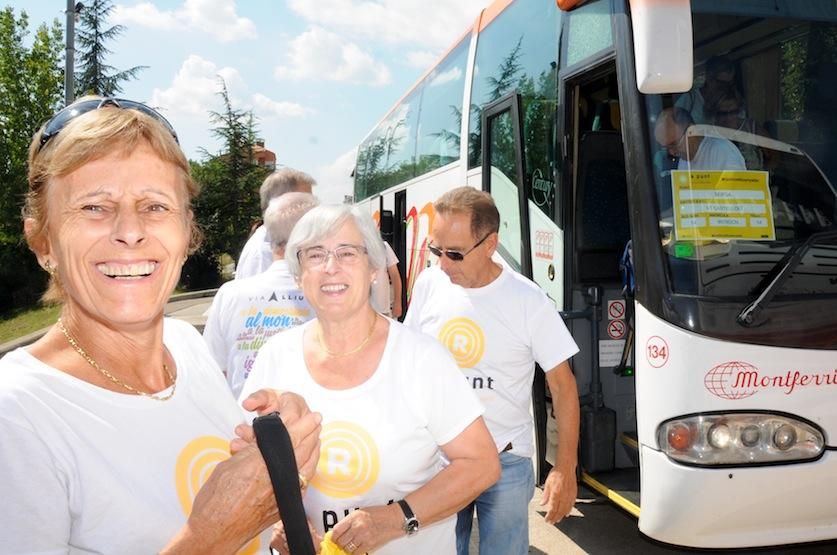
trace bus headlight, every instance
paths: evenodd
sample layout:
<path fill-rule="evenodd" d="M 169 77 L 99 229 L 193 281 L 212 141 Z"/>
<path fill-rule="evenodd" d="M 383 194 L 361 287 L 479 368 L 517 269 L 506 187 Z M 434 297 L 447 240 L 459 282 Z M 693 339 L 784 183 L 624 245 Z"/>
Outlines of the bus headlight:
<path fill-rule="evenodd" d="M 703 466 L 743 466 L 755 464 L 786 463 L 810 461 L 821 456 L 825 443 L 823 433 L 814 425 L 801 419 L 783 415 L 750 412 L 746 413 L 728 413 L 692 415 L 667 421 L 658 428 L 657 439 L 660 450 L 673 460 L 681 463 Z"/>
<path fill-rule="evenodd" d="M 773 435 L 773 443 L 780 451 L 785 451 L 793 447 L 796 441 L 796 430 L 791 426 L 785 424 L 776 429 Z"/>
<path fill-rule="evenodd" d="M 708 429 L 707 437 L 709 444 L 716 449 L 726 449 L 730 444 L 732 440 L 732 433 L 729 427 L 726 423 L 721 422 L 713 425 Z"/>
<path fill-rule="evenodd" d="M 743 446 L 747 447 L 751 447 L 755 446 L 758 442 L 760 437 L 761 431 L 759 427 L 755 425 L 747 425 L 741 430 L 740 435 L 741 442 Z"/>

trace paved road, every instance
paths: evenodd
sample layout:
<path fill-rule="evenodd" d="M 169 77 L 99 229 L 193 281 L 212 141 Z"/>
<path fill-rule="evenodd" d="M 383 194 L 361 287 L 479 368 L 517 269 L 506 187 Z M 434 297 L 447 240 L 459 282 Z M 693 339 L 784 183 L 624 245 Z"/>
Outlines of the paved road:
<path fill-rule="evenodd" d="M 580 487 L 575 509 L 571 515 L 555 526 L 547 525 L 543 520 L 543 511 L 538 507 L 541 491 L 537 488 L 529 511 L 530 533 L 530 554 L 571 555 L 588 553 L 595 555 L 623 554 L 628 555 L 663 555 L 704 553 L 727 554 L 756 553 L 762 555 L 821 555 L 837 553 L 837 542 L 745 550 L 691 550 L 669 546 L 655 542 L 639 533 L 635 519 L 595 492 L 584 487 Z M 471 553 L 477 554 L 478 538 L 473 538 Z"/>
<path fill-rule="evenodd" d="M 193 298 L 175 300 L 168 303 L 165 308 L 165 312 L 166 316 L 177 318 L 188 322 L 202 330 L 206 318 L 205 314 L 209 307 L 212 301 L 212 297 L 199 297 Z"/>

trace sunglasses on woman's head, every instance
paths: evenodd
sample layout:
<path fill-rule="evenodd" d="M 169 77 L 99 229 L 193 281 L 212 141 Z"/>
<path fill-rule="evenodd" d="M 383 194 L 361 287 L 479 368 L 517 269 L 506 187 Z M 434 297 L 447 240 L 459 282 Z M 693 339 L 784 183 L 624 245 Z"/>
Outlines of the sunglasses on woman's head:
<path fill-rule="evenodd" d="M 141 103 L 125 99 L 109 98 L 92 99 L 72 104 L 57 112 L 45 125 L 41 136 L 39 150 L 54 137 L 71 121 L 79 116 L 100 108 L 111 107 L 136 110 L 151 117 L 162 124 L 172 135 L 177 143 L 179 142 L 175 130 L 165 117 L 155 110 Z"/>
<path fill-rule="evenodd" d="M 440 257 L 444 254 L 449 259 L 456 262 L 464 260 L 465 256 L 466 256 L 482 244 L 493 232 L 490 232 L 480 240 L 472 247 L 463 253 L 455 250 L 442 249 L 432 245 L 427 246 L 428 250 L 435 256 Z"/>

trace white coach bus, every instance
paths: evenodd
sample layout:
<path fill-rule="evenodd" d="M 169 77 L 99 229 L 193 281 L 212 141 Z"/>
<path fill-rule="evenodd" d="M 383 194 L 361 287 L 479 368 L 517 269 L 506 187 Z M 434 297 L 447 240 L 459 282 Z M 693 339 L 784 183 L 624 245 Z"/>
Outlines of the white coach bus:
<path fill-rule="evenodd" d="M 355 171 L 355 200 L 377 219 L 401 260 L 407 299 L 417 274 L 431 262 L 426 247 L 434 215 L 431 202 L 447 189 L 465 184 L 491 192 L 501 212 L 500 253 L 507 264 L 539 284 L 563 313 L 581 351 L 573 360 L 582 406 L 580 478 L 638 517 L 640 530 L 652 538 L 675 545 L 715 548 L 773 545 L 837 539 L 837 250 L 837 8 L 834 0 L 591 0 L 587 1 L 499 0 L 481 12 L 471 29 L 402 98 L 360 144 Z M 541 372 L 534 387 L 539 480 L 548 472 L 555 427 Z"/>

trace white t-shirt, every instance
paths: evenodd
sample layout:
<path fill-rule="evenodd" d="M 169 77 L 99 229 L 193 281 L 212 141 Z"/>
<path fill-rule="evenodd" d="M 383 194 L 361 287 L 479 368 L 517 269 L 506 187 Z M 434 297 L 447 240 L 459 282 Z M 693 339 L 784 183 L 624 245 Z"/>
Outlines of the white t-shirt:
<path fill-rule="evenodd" d="M 415 283 L 405 324 L 437 338 L 454 356 L 464 375 L 486 408 L 485 419 L 499 452 L 511 441 L 513 454 L 531 458 L 534 452 L 532 419 L 530 411 L 535 361 L 547 372 L 579 351 L 554 305 L 539 287 L 519 274 L 503 267 L 499 276 L 486 286 L 478 288 L 464 288 L 454 284 L 437 265 L 421 272 Z"/>
<path fill-rule="evenodd" d="M 706 171 L 717 170 L 746 170 L 745 160 L 738 148 L 729 140 L 719 137 L 704 136 L 700 143 L 697 151 L 691 160 L 680 159 L 678 163 L 678 170 Z"/>
<path fill-rule="evenodd" d="M 247 241 L 236 264 L 235 279 L 241 279 L 254 276 L 267 270 L 271 265 L 273 261 L 273 255 L 270 241 L 270 237 L 265 226 L 261 224 L 253 233 Z"/>
<path fill-rule="evenodd" d="M 289 270 L 286 260 L 277 260 L 263 273 L 244 279 L 227 282 L 218 291 L 209 310 L 203 336 L 213 356 L 225 375 L 235 398 L 239 394 L 246 378 L 252 368 L 257 352 L 272 335 L 296 326 L 312 318 L 314 313 Z"/>
<path fill-rule="evenodd" d="M 306 514 L 321 535 L 356 508 L 397 501 L 425 484 L 442 469 L 442 452 L 439 447 L 454 439 L 480 415 L 483 409 L 465 382 L 450 355 L 434 340 L 390 320 L 389 334 L 380 364 L 372 376 L 362 384 L 346 390 L 326 389 L 313 380 L 303 359 L 303 334 L 310 322 L 270 339 L 261 351 L 242 392 L 242 398 L 258 388 L 271 387 L 302 394 L 312 410 L 322 413 L 321 452 L 317 472 L 304 496 Z M 396 539 L 375 551 L 375 555 L 427 554 L 444 555 L 455 553 L 455 514 L 443 520 L 421 528 L 417 534 Z"/>
<path fill-rule="evenodd" d="M 8 353 L 0 362 L 0 498 L 0 554 L 146 554 L 158 552 L 185 523 L 197 491 L 217 463 L 229 457 L 229 444 L 235 426 L 244 420 L 244 414 L 235 401 L 197 331 L 185 322 L 165 319 L 163 341 L 177 364 L 176 392 L 170 400 L 162 401 L 109 391 L 83 381 L 38 361 L 24 347 Z M 269 531 L 253 541 L 261 544 L 240 553 L 268 552 Z"/>
<path fill-rule="evenodd" d="M 385 248 L 386 258 L 385 267 L 377 271 L 375 281 L 372 286 L 371 302 L 374 309 L 378 312 L 386 315 L 391 316 L 391 286 L 388 272 L 388 268 L 399 263 L 398 259 L 387 241 L 382 241 Z"/>

